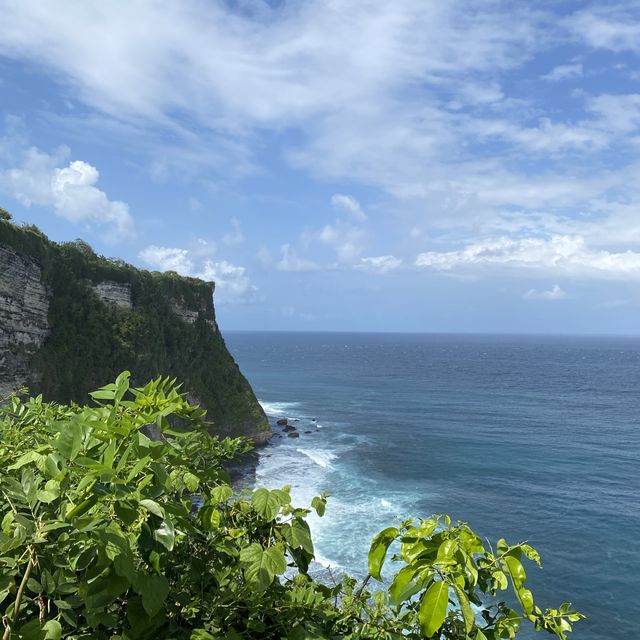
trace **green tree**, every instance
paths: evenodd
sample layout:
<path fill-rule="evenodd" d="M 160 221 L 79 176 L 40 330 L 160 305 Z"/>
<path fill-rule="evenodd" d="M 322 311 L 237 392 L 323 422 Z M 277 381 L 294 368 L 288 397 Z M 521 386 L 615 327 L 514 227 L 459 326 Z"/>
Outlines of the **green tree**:
<path fill-rule="evenodd" d="M 318 640 L 323 639 L 398 640 L 423 638 L 489 640 L 515 637 L 523 621 L 563 638 L 580 615 L 564 604 L 558 610 L 540 610 L 525 585 L 524 560 L 539 562 L 538 554 L 527 544 L 509 545 L 502 539 L 490 550 L 465 523 L 452 524 L 446 516 L 406 522 L 384 530 L 374 538 L 369 555 L 369 577 L 362 584 L 347 576 L 329 586 L 312 579 L 308 572 L 315 551 L 306 518 L 312 508 L 323 516 L 327 495 L 315 497 L 309 509 L 293 507 L 288 489 L 258 489 L 235 496 L 222 464 L 248 449 L 245 440 L 212 438 L 201 422 L 203 412 L 188 403 L 173 380 L 158 379 L 141 388 L 131 388 L 126 371 L 113 383 L 91 394 L 96 406 L 65 406 L 14 396 L 6 402 L 0 416 L 0 604 L 4 640 L 91 640 L 144 640 L 150 638 L 181 640 Z M 366 590 L 371 578 L 378 580 L 390 548 L 399 567 L 387 589 Z M 497 593 L 511 588 L 515 609 L 495 598 Z M 194 494 L 203 506 L 194 508 Z"/>
<path fill-rule="evenodd" d="M 6 210 L 0 207 L 0 221 L 11 221 L 12 219 L 12 215 Z"/>

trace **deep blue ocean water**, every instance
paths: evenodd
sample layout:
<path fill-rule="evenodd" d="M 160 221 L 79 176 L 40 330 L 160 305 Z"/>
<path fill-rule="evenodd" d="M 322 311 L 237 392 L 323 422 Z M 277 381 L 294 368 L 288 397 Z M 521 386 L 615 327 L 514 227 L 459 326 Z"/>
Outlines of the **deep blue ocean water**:
<path fill-rule="evenodd" d="M 478 533 L 495 541 L 500 535 L 513 542 L 528 540 L 542 554 L 543 570 L 528 566 L 529 583 L 540 606 L 558 605 L 567 598 L 589 618 L 578 624 L 572 637 L 578 640 L 640 639 L 640 338 L 588 337 L 542 337 L 374 334 L 226 333 L 227 344 L 271 418 L 296 417 L 300 438 L 276 438 L 262 451 L 257 473 L 258 484 L 274 487 L 289 483 L 300 506 L 321 491 L 331 491 L 326 517 L 311 522 L 319 561 L 363 575 L 370 537 L 400 517 L 446 513 L 469 522 Z"/>

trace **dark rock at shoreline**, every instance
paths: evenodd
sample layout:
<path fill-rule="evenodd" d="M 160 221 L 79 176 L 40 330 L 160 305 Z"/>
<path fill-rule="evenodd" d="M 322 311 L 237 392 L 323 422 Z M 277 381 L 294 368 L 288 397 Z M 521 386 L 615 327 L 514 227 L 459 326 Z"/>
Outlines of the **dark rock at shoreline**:
<path fill-rule="evenodd" d="M 314 432 L 310 430 L 307 430 L 303 433 L 308 434 L 310 434 Z"/>
<path fill-rule="evenodd" d="M 296 427 L 295 427 L 291 425 L 286 425 L 283 430 L 285 432 L 292 432 L 296 431 Z"/>
<path fill-rule="evenodd" d="M 278 419 L 276 423 L 279 426 L 286 426 L 288 425 L 288 421 L 287 418 L 281 418 L 283 419 Z"/>
<path fill-rule="evenodd" d="M 299 432 L 295 431 L 292 431 L 288 433 L 288 437 L 293 438 L 299 438 L 300 436 Z"/>

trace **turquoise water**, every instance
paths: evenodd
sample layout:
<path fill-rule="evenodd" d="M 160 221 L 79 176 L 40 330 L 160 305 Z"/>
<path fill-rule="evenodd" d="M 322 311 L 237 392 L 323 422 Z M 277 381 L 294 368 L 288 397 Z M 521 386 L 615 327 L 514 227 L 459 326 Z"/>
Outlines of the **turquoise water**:
<path fill-rule="evenodd" d="M 527 540 L 541 552 L 544 570 L 529 569 L 529 579 L 540 606 L 556 605 L 566 598 L 589 617 L 571 637 L 581 640 L 640 638 L 640 609 L 637 598 L 640 574 L 640 338 L 519 337 L 365 334 L 227 333 L 227 344 L 271 417 L 298 418 L 299 439 L 277 438 L 261 454 L 257 482 L 273 487 L 291 483 L 296 501 L 302 503 L 320 491 L 332 492 L 326 517 L 311 522 L 319 560 L 357 575 L 365 573 L 368 542 L 377 531 L 394 523 L 395 518 L 444 512 L 469 522 L 480 534 L 493 540 L 502 535 L 512 542 Z"/>

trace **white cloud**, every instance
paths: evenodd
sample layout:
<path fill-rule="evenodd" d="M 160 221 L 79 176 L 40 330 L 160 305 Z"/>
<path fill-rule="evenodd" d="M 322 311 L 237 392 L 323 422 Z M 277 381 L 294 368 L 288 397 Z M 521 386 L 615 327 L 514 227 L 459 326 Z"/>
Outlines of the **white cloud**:
<path fill-rule="evenodd" d="M 134 234 L 134 225 L 127 203 L 109 199 L 105 193 L 96 186 L 99 180 L 99 173 L 96 167 L 82 160 L 67 161 L 71 152 L 64 146 L 52 154 L 48 154 L 32 146 L 24 146 L 24 141 L 11 135 L 0 139 L 0 191 L 26 206 L 37 205 L 52 208 L 57 215 L 72 222 L 108 227 L 116 237 L 122 238 Z"/>
<path fill-rule="evenodd" d="M 353 196 L 336 193 L 331 198 L 331 202 L 334 207 L 345 211 L 353 217 L 357 221 L 366 221 L 367 217 L 360 204 Z"/>
<path fill-rule="evenodd" d="M 235 265 L 224 260 L 214 262 L 209 260 L 204 262 L 202 270 L 193 274 L 196 277 L 209 281 L 215 281 L 219 299 L 223 302 L 232 302 L 249 301 L 255 298 L 258 289 L 251 282 L 244 267 Z"/>
<path fill-rule="evenodd" d="M 191 276 L 195 270 L 193 261 L 189 256 L 189 251 L 185 249 L 165 247 L 150 245 L 140 251 L 139 256 L 144 263 L 150 267 L 162 271 L 174 271 L 182 275 Z"/>
<path fill-rule="evenodd" d="M 624 165 L 632 154 L 616 153 L 613 167 L 609 150 L 637 151 L 640 128 L 640 99 L 635 95 L 580 95 L 570 110 L 550 111 L 533 86 L 526 100 L 510 94 L 518 68 L 542 51 L 546 54 L 573 36 L 593 47 L 640 50 L 637 12 L 622 6 L 589 8 L 560 21 L 549 2 L 540 7 L 500 0 L 453 0 L 449 2 L 344 0 L 270 3 L 185 1 L 158 5 L 152 0 L 132 0 L 125 4 L 24 0 L 0 5 L 0 54 L 44 66 L 82 109 L 58 117 L 56 124 L 109 132 L 108 138 L 146 147 L 157 178 L 172 177 L 179 166 L 181 177 L 205 174 L 210 180 L 254 171 L 257 156 L 286 140 L 289 147 L 274 149 L 296 166 L 316 176 L 353 181 L 380 188 L 416 214 L 405 222 L 431 239 L 443 232 L 451 240 L 506 233 L 506 223 L 545 235 L 584 236 L 590 248 L 599 243 L 597 227 L 615 233 L 612 207 L 637 201 L 638 171 Z M 332 248 L 341 267 L 362 264 L 365 242 L 363 209 L 353 196 L 336 192 L 331 203 L 349 214 L 352 224 L 337 222 L 311 234 L 314 241 Z M 579 62 L 552 68 L 546 80 L 566 79 L 584 72 Z M 112 224 L 125 219 L 126 210 L 110 207 Z M 39 186 L 24 181 L 23 192 L 39 197 Z M 64 187 L 71 193 L 98 187 L 94 183 Z M 225 240 L 231 244 L 241 236 L 231 230 Z M 295 264 L 292 255 L 279 261 L 288 268 Z M 66 204 L 67 216 L 78 215 L 79 209 Z M 581 223 L 567 224 L 569 216 L 580 217 Z M 66 160 L 53 168 L 68 169 Z"/>
<path fill-rule="evenodd" d="M 215 282 L 217 298 L 223 303 L 244 302 L 252 300 L 255 296 L 257 289 L 252 283 L 244 267 L 235 265 L 225 260 L 198 259 L 198 250 L 192 251 L 188 249 L 150 245 L 138 253 L 140 258 L 149 268 L 161 271 L 174 271 L 182 275 Z"/>
<path fill-rule="evenodd" d="M 494 0 L 455 0 L 445 3 L 406 0 L 390 3 L 372 3 L 368 0 L 310 0 L 304 3 L 233 3 L 188 1 L 158 5 L 152 0 L 133 0 L 125 6 L 90 1 L 71 5 L 60 0 L 0 4 L 0 54 L 45 65 L 65 84 L 65 91 L 95 111 L 88 116 L 94 126 L 107 127 L 129 141 L 145 136 L 157 177 L 168 176 L 177 164 L 185 171 L 251 171 L 251 151 L 265 131 L 299 130 L 302 134 L 286 156 L 315 173 L 360 180 L 395 193 L 414 192 L 430 181 L 430 166 L 463 144 L 452 119 L 437 94 L 443 92 L 462 107 L 500 105 L 507 99 L 501 86 L 501 75 L 527 60 L 553 36 L 554 23 L 543 11 Z M 150 142 L 149 129 L 163 131 Z M 171 141 L 161 149 L 158 140 Z M 125 127 L 138 132 L 128 136 Z M 73 125 L 82 125 L 75 114 Z"/>
<path fill-rule="evenodd" d="M 313 271 L 320 268 L 318 264 L 309 259 L 298 256 L 296 252 L 291 248 L 289 244 L 285 244 L 281 248 L 282 256 L 281 260 L 276 265 L 276 269 L 280 271 L 291 272 Z"/>
<path fill-rule="evenodd" d="M 382 256 L 365 257 L 360 259 L 360 263 L 355 265 L 356 270 L 357 269 L 374 273 L 384 274 L 394 270 L 400 267 L 402 263 L 402 260 L 392 255 L 380 255 Z"/>
<path fill-rule="evenodd" d="M 567 294 L 559 285 L 555 284 L 550 290 L 545 290 L 529 289 L 522 297 L 527 300 L 538 300 L 553 301 L 565 299 Z"/>
<path fill-rule="evenodd" d="M 640 25 L 637 4 L 610 4 L 604 3 L 576 13 L 567 21 L 575 36 L 595 48 L 603 48 L 618 52 L 628 50 L 636 52 L 640 51 Z"/>
<path fill-rule="evenodd" d="M 419 254 L 416 259 L 416 265 L 440 271 L 472 270 L 476 273 L 479 269 L 531 273 L 536 272 L 554 274 L 579 279 L 599 278 L 626 281 L 640 281 L 640 253 L 631 251 L 619 252 L 591 249 L 585 242 L 584 238 L 577 236 L 554 236 L 548 239 L 542 238 L 529 238 L 515 239 L 507 237 L 492 238 L 468 244 L 464 249 L 445 252 L 430 251 Z"/>
<path fill-rule="evenodd" d="M 339 220 L 334 225 L 327 224 L 314 236 L 322 243 L 331 246 L 334 250 L 339 263 L 344 264 L 350 264 L 356 261 L 359 257 L 363 250 L 363 246 L 364 234 L 362 230 Z"/>
<path fill-rule="evenodd" d="M 580 77 L 583 75 L 583 67 L 582 63 L 574 63 L 572 64 L 559 65 L 555 67 L 548 73 L 542 76 L 542 79 L 550 81 L 556 81 L 573 78 Z"/>

